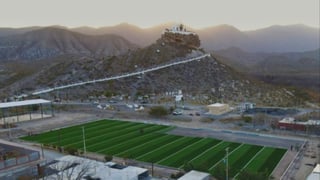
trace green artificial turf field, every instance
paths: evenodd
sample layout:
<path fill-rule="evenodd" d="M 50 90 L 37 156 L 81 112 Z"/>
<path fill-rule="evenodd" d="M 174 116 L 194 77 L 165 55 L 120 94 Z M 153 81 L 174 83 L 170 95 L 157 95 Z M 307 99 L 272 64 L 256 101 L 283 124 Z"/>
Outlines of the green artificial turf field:
<path fill-rule="evenodd" d="M 133 159 L 181 169 L 187 167 L 198 170 L 209 172 L 213 175 L 218 171 L 219 167 L 225 167 L 226 148 L 228 148 L 229 156 L 228 155 L 229 173 L 229 177 L 235 177 L 243 170 L 255 173 L 259 172 L 263 172 L 270 175 L 287 150 L 283 149 L 223 141 L 211 138 L 189 137 L 165 134 L 174 127 L 169 126 L 110 120 L 102 120 L 93 122 L 43 133 L 41 134 L 23 137 L 21 139 L 59 147 L 78 149 L 83 150 L 83 129 L 85 136 L 86 150 L 92 152 L 108 155 Z"/>

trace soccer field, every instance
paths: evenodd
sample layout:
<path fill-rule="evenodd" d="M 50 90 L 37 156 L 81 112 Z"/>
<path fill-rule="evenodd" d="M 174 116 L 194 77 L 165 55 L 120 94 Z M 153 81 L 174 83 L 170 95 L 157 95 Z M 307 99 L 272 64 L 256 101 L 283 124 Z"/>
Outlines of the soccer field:
<path fill-rule="evenodd" d="M 214 176 L 220 169 L 225 168 L 226 154 L 226 149 L 228 148 L 228 155 L 229 177 L 233 177 L 238 176 L 238 173 L 244 170 L 255 173 L 259 172 L 263 172 L 270 175 L 287 150 L 282 149 L 217 140 L 218 139 L 195 137 L 189 137 L 165 134 L 174 127 L 169 126 L 110 120 L 102 120 L 94 122 L 47 132 L 37 135 L 23 137 L 20 139 L 46 144 L 63 147 L 64 149 L 71 148 L 83 150 L 83 128 L 85 133 L 86 150 L 92 152 L 108 155 L 133 159 L 140 161 L 153 163 L 166 166 L 183 169 L 187 167 L 193 169 L 209 172 Z"/>

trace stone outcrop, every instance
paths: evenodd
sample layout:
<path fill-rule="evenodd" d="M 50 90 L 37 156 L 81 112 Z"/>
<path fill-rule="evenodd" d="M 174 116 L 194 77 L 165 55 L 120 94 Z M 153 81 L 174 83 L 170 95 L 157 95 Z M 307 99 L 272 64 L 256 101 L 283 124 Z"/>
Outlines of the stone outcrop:
<path fill-rule="evenodd" d="M 183 34 L 175 33 L 165 32 L 162 36 L 160 40 L 161 40 L 165 43 L 171 44 L 175 44 L 185 46 L 189 48 L 196 49 L 198 49 L 200 46 L 200 40 L 198 35 L 196 34 Z"/>
<path fill-rule="evenodd" d="M 199 48 L 201 43 L 200 42 L 199 36 L 195 33 L 187 31 L 186 31 L 185 27 L 181 24 L 181 25 L 174 27 L 171 30 L 167 29 L 164 31 L 161 37 L 158 41 L 158 42 L 165 43 L 172 45 L 178 45 L 193 49 L 195 49 L 194 50 Z"/>

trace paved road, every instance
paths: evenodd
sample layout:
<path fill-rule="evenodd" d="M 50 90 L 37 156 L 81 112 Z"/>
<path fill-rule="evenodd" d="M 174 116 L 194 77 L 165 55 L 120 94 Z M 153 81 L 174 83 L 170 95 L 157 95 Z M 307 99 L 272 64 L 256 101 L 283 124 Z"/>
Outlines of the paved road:
<path fill-rule="evenodd" d="M 288 137 L 283 137 L 271 135 L 262 134 L 245 132 L 241 131 L 226 130 L 202 129 L 192 129 L 179 127 L 169 132 L 171 134 L 184 135 L 189 136 L 193 136 L 210 137 L 227 141 L 238 142 L 259 145 L 276 147 L 289 149 L 292 146 L 290 145 L 295 146 L 296 144 L 300 145 L 304 143 L 304 139 Z"/>

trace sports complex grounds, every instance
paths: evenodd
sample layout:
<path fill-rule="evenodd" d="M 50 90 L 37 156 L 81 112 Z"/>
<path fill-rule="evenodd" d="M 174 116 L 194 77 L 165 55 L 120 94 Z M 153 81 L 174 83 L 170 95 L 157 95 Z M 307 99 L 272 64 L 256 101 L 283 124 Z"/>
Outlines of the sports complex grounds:
<path fill-rule="evenodd" d="M 228 162 L 229 177 L 237 177 L 241 171 L 248 171 L 253 173 L 262 172 L 270 176 L 279 162 L 283 157 L 287 150 L 280 148 L 227 141 L 216 139 L 209 137 L 194 137 L 170 134 L 169 132 L 176 128 L 172 126 L 125 121 L 109 120 L 105 119 L 88 123 L 46 132 L 35 135 L 23 137 L 20 139 L 57 147 L 63 147 L 63 149 L 72 149 L 96 153 L 104 155 L 133 159 L 137 161 L 152 163 L 158 165 L 181 169 L 190 168 L 214 174 L 224 168 Z"/>

